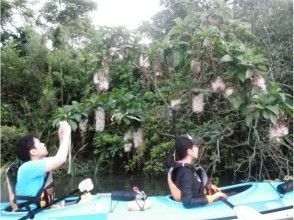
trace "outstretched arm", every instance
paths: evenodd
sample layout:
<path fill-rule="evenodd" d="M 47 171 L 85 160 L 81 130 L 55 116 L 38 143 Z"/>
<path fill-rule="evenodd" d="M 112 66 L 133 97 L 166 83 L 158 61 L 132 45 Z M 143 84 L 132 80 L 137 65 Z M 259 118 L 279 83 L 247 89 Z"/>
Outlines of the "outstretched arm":
<path fill-rule="evenodd" d="M 49 157 L 46 159 L 45 170 L 47 172 L 58 168 L 63 164 L 66 162 L 67 157 L 69 149 L 70 140 L 71 136 L 71 129 L 69 125 L 66 121 L 62 121 L 61 123 L 60 121 L 60 126 L 58 131 L 59 141 L 60 143 L 59 148 L 55 156 L 51 157 Z"/>

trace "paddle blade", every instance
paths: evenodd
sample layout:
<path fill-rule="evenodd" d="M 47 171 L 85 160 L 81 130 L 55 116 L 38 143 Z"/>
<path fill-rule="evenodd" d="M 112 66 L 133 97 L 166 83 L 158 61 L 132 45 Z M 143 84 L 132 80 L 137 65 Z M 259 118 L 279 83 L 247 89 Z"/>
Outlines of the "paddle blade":
<path fill-rule="evenodd" d="M 238 218 L 238 219 L 243 220 L 266 220 L 266 218 L 260 213 L 254 209 L 250 207 L 242 205 L 238 206 L 235 206 L 233 209 L 235 212 Z"/>
<path fill-rule="evenodd" d="M 81 182 L 80 182 L 78 187 L 80 191 L 80 192 L 84 192 L 87 191 L 87 192 L 91 191 L 94 187 L 92 180 L 89 178 L 87 179 L 86 179 Z"/>

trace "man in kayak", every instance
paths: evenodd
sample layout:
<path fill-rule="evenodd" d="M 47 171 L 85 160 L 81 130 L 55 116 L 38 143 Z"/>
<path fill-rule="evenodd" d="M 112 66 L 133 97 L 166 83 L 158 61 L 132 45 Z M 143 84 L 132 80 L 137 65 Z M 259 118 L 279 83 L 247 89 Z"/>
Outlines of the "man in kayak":
<path fill-rule="evenodd" d="M 176 201 L 182 201 L 184 208 L 191 208 L 201 206 L 227 197 L 224 193 L 220 192 L 218 188 L 210 183 L 204 170 L 200 169 L 196 170 L 193 165 L 198 157 L 198 152 L 201 145 L 203 141 L 199 138 L 194 139 L 189 135 L 181 135 L 176 137 L 175 144 L 175 152 L 176 164 L 170 171 L 168 177 L 168 182 L 172 195 Z"/>
<path fill-rule="evenodd" d="M 15 211 L 22 208 L 25 208 L 29 211 L 33 207 L 43 207 L 51 202 L 55 198 L 55 193 L 52 175 L 51 171 L 56 169 L 66 162 L 69 149 L 71 133 L 71 129 L 69 125 L 66 121 L 62 121 L 58 130 L 59 142 L 59 148 L 55 156 L 47 157 L 48 153 L 46 146 L 37 138 L 32 135 L 28 135 L 20 139 L 16 145 L 16 154 L 22 162 L 14 171 L 8 170 L 7 174 L 7 178 L 9 198 L 12 210 Z M 16 176 L 16 180 L 12 178 Z M 13 172 L 16 172 L 13 176 Z"/>

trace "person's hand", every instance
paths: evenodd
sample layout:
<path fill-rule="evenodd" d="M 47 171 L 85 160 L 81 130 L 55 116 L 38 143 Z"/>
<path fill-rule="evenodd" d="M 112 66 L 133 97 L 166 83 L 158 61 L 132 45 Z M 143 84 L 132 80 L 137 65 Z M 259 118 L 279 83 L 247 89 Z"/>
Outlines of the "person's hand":
<path fill-rule="evenodd" d="M 208 186 L 204 188 L 204 193 L 207 195 L 212 195 L 217 192 L 220 192 L 220 189 L 214 185 L 213 184 L 209 184 Z"/>
<path fill-rule="evenodd" d="M 212 195 L 207 195 L 208 204 L 209 203 L 211 203 L 218 200 L 225 199 L 227 198 L 227 195 L 219 191 L 220 192 L 217 192 Z"/>
<path fill-rule="evenodd" d="M 222 199 L 226 199 L 227 197 L 228 196 L 224 193 L 219 191 L 219 192 L 214 193 L 216 194 L 212 194 L 215 196 L 214 201 L 216 201 Z"/>
<path fill-rule="evenodd" d="M 223 199 L 224 199 L 228 198 L 227 194 L 224 193 L 219 191 L 220 192 L 217 192 L 214 194 L 216 198 L 216 200 Z"/>
<path fill-rule="evenodd" d="M 71 128 L 69 124 L 67 124 L 69 123 L 65 121 L 61 121 L 59 124 L 59 128 L 58 133 L 59 138 L 61 141 L 64 137 L 68 137 L 69 136 L 71 132 Z"/>
<path fill-rule="evenodd" d="M 10 204 L 13 212 L 16 212 L 18 209 L 18 205 L 13 201 L 11 201 Z"/>
<path fill-rule="evenodd" d="M 211 184 L 210 188 L 211 186 L 211 191 L 212 189 L 214 193 L 219 192 L 220 192 L 220 189 L 216 186 L 212 184 Z"/>

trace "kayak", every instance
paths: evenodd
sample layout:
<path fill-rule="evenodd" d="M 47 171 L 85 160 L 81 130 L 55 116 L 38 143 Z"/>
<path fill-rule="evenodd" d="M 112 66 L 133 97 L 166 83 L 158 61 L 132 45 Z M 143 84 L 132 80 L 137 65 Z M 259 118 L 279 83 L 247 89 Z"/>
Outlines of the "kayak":
<path fill-rule="evenodd" d="M 219 201 L 196 208 L 187 209 L 183 207 L 182 203 L 174 201 L 170 195 L 158 196 L 150 196 L 144 202 L 148 201 L 149 207 L 145 209 L 141 207 L 136 211 L 128 211 L 128 205 L 130 202 L 123 199 L 117 199 L 110 193 L 102 193 L 94 195 L 84 201 L 77 203 L 78 197 L 65 198 L 65 206 L 61 208 L 49 209 L 43 210 L 35 214 L 34 219 L 63 220 L 67 219 L 76 220 L 139 220 L 160 220 L 164 219 L 173 220 L 178 220 L 183 219 L 187 220 L 206 219 L 216 219 L 220 220 L 241 218 L 236 211 L 238 206 L 247 208 L 244 214 L 250 216 L 250 209 L 260 213 L 266 219 L 293 219 L 293 184 L 291 190 L 280 191 L 279 188 L 283 183 L 282 181 L 272 181 L 270 182 L 250 182 L 222 187 L 220 190 L 228 195 L 227 201 L 236 208 L 231 207 L 223 201 Z M 10 205 L 6 202 L 0 204 L 1 212 L 1 220 L 15 219 L 19 219 L 27 214 L 27 211 L 11 212 L 4 210 Z"/>

